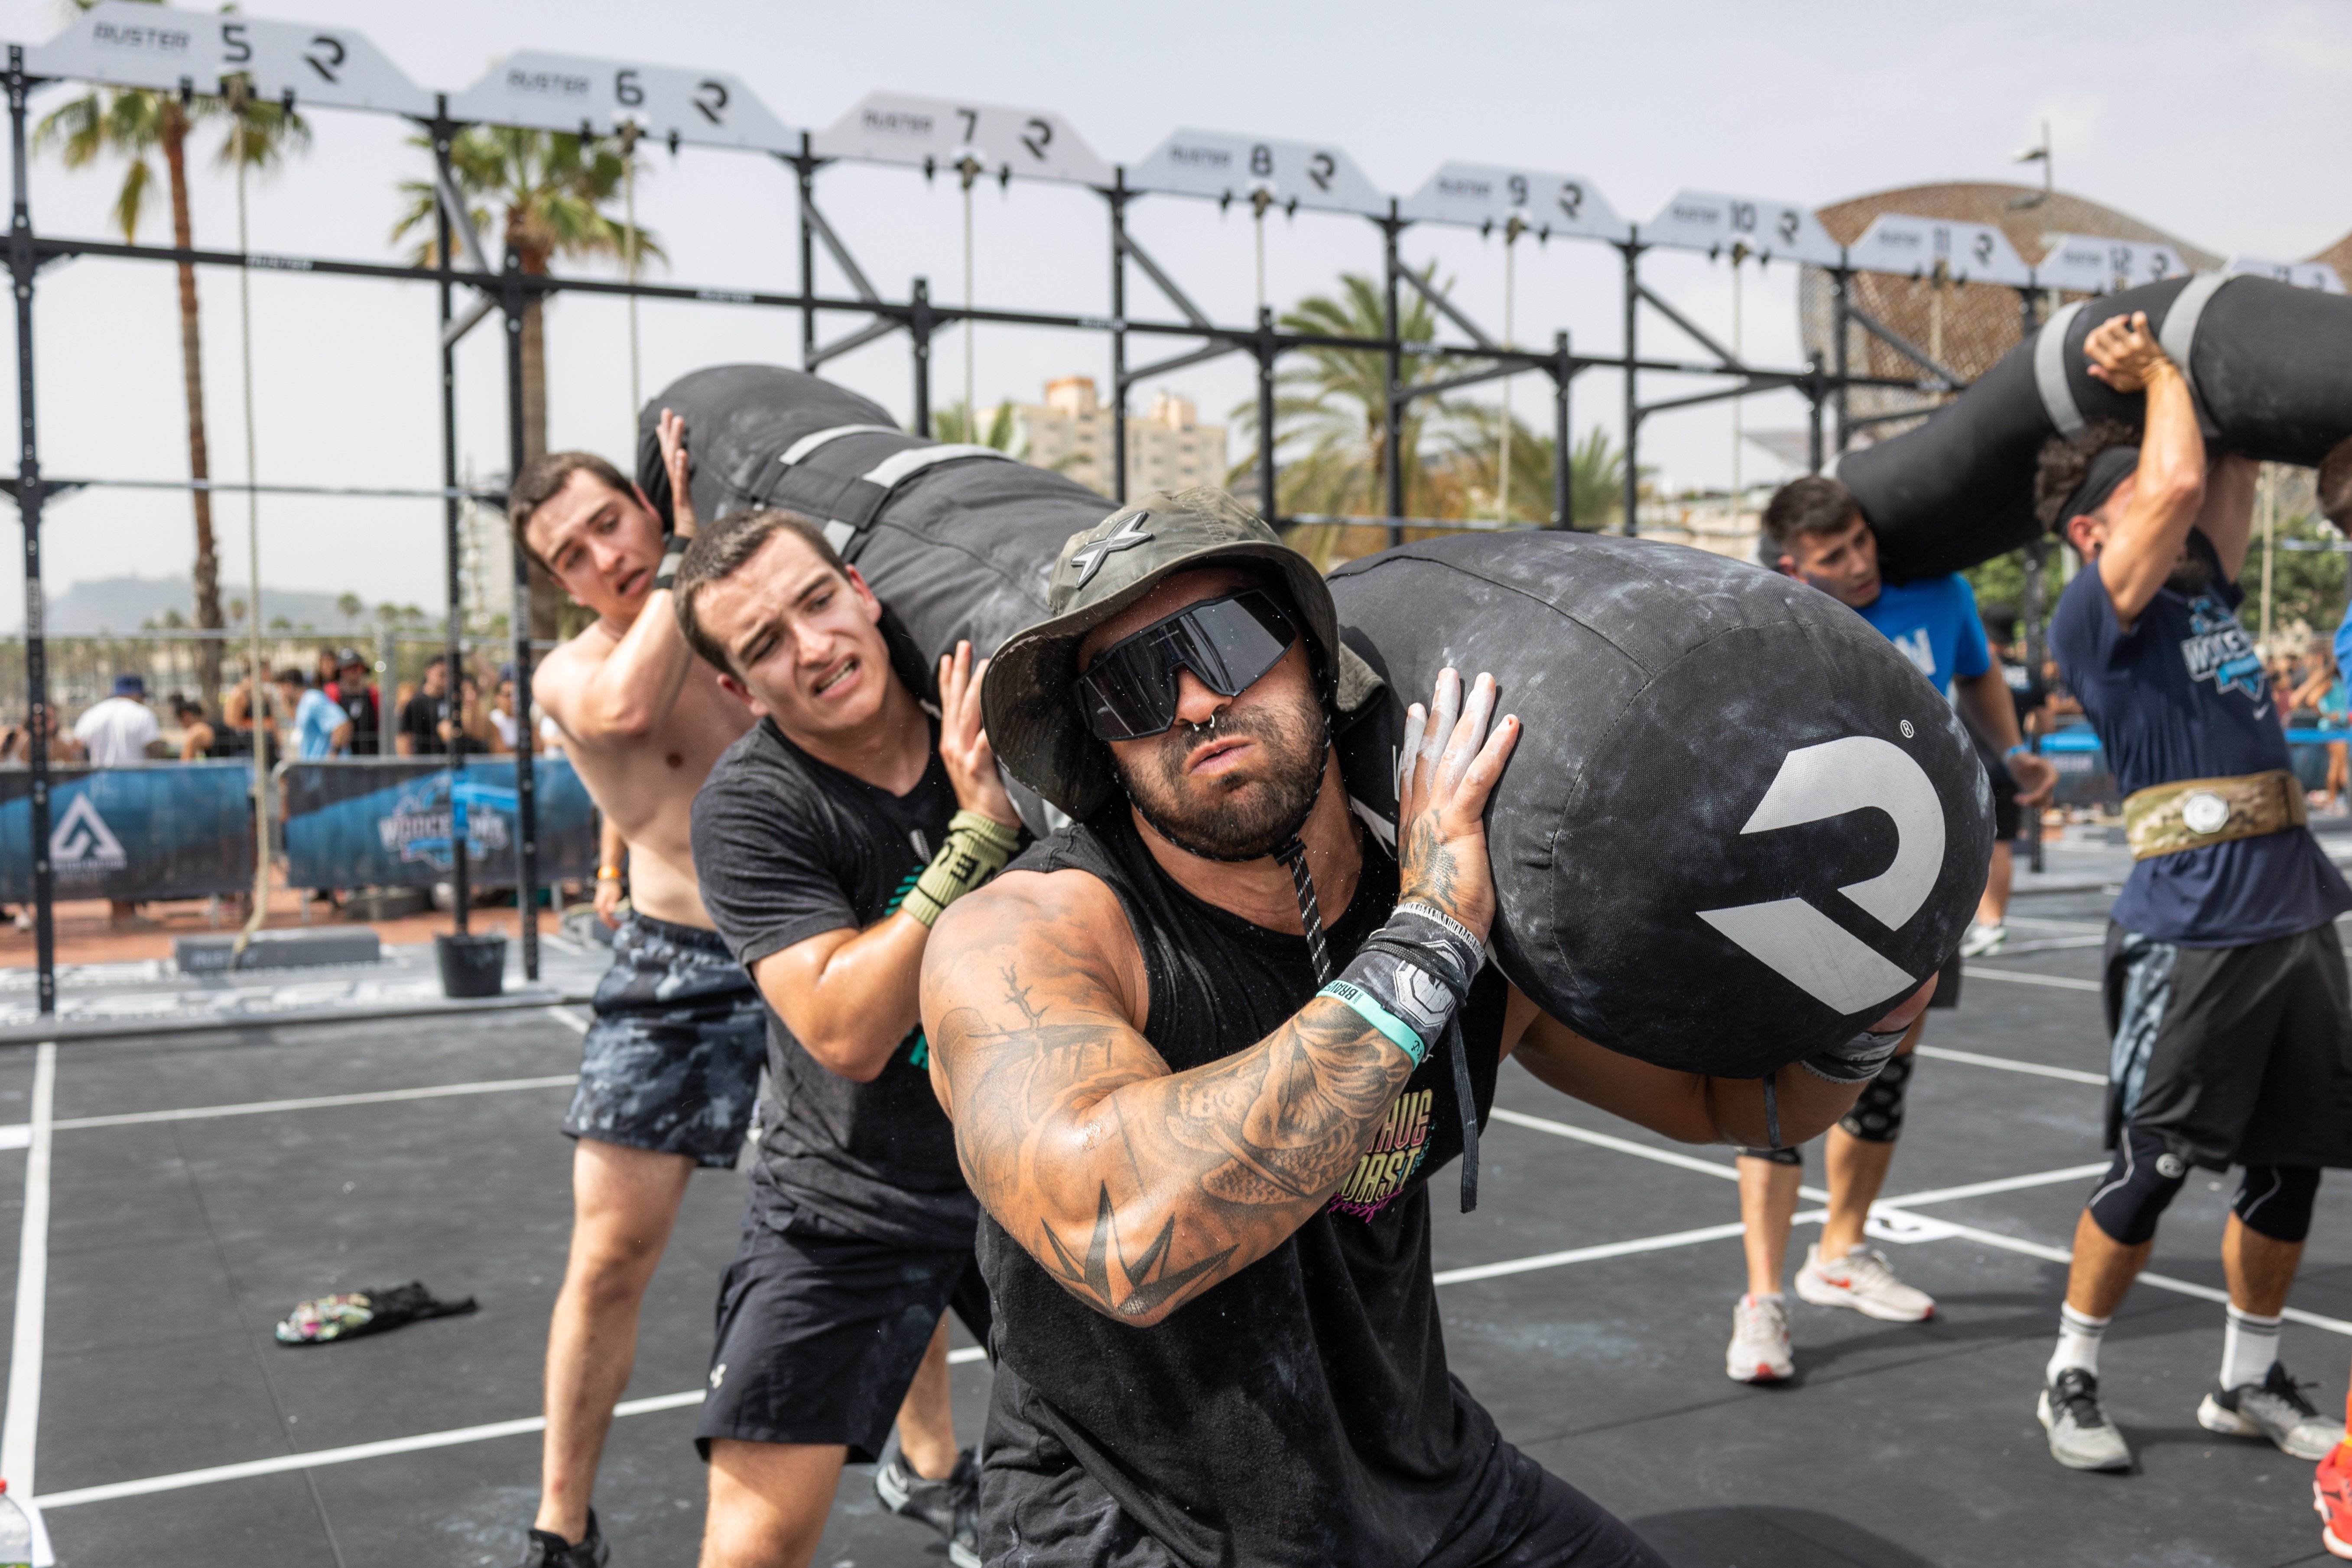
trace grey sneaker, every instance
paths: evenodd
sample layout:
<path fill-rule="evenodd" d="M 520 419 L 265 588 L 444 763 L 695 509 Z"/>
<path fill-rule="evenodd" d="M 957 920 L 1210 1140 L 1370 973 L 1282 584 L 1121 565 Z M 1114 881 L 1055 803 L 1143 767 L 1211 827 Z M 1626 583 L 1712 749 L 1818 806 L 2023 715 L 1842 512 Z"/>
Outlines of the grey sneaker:
<path fill-rule="evenodd" d="M 1792 1376 L 1793 1364 L 1788 1317 L 1783 1302 L 1776 1299 L 1761 1299 L 1744 1294 L 1735 1305 L 1734 1331 L 1727 1351 L 1727 1373 L 1731 1379 L 1744 1383 L 1778 1383 Z"/>
<path fill-rule="evenodd" d="M 2344 1425 L 2323 1418 L 2281 1363 L 2273 1363 L 2262 1384 L 2209 1393 L 2197 1412 L 2202 1428 L 2220 1434 L 2263 1438 L 2291 1457 L 2312 1461 L 2323 1459 L 2347 1436 Z"/>
<path fill-rule="evenodd" d="M 2037 1415 L 2047 1432 L 2050 1452 L 2059 1463 L 2072 1468 L 2096 1471 L 2129 1471 L 2135 1466 L 2132 1452 L 2118 1429 L 2108 1421 L 2098 1397 L 2096 1375 L 2075 1367 L 2068 1367 L 2041 1393 Z"/>
<path fill-rule="evenodd" d="M 875 1472 L 875 1493 L 887 1511 L 929 1525 L 946 1538 L 951 1568 L 982 1568 L 977 1546 L 977 1468 L 972 1450 L 962 1450 L 950 1477 L 927 1480 L 917 1476 L 895 1447 Z"/>
<path fill-rule="evenodd" d="M 609 1549 L 603 1538 L 593 1509 L 588 1516 L 585 1536 L 575 1543 L 557 1534 L 534 1528 L 527 1532 L 526 1552 L 520 1568 L 603 1568 L 609 1559 Z"/>

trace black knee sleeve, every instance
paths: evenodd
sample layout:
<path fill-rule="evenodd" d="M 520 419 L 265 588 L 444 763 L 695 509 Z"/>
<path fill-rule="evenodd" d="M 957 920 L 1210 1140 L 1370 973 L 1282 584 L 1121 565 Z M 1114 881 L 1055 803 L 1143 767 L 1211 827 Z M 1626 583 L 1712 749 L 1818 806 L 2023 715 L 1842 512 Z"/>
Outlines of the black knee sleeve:
<path fill-rule="evenodd" d="M 1738 1150 L 1739 1157 L 1762 1161 L 1775 1164 L 1801 1167 L 1802 1162 L 1801 1152 L 1795 1148 L 1767 1149 L 1743 1147 Z"/>
<path fill-rule="evenodd" d="M 2158 1133 L 2127 1126 L 2110 1167 L 2085 1206 L 2104 1234 L 2123 1246 L 2136 1246 L 2153 1238 L 2161 1215 L 2177 1195 L 2190 1168 L 2185 1161 L 2168 1152 Z"/>
<path fill-rule="evenodd" d="M 2320 1169 L 2311 1166 L 2247 1166 L 2232 1208 L 2242 1224 L 2273 1240 L 2300 1244 L 2307 1236 L 2320 1178 Z"/>
<path fill-rule="evenodd" d="M 1863 1142 L 1891 1143 L 1898 1139 L 1903 1122 L 1906 1090 L 1915 1060 L 1909 1054 L 1891 1058 L 1874 1079 L 1866 1085 L 1846 1115 L 1837 1124 L 1850 1135 Z"/>

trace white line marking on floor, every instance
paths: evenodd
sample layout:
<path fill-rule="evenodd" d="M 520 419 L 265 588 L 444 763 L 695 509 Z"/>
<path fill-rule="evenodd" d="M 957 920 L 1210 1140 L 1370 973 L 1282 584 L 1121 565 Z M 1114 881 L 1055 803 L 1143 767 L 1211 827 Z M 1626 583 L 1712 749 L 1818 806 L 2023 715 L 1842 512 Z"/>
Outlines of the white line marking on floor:
<path fill-rule="evenodd" d="M 2105 1075 L 1953 1049 L 1948 1047 L 1922 1045 L 1915 1047 L 1916 1054 L 1933 1058 L 2063 1080 L 2105 1087 L 2108 1081 Z"/>
<path fill-rule="evenodd" d="M 1904 1194 L 1874 1205 L 1874 1213 L 1880 1207 L 1902 1208 L 2084 1180 L 2107 1171 L 2110 1163 L 2104 1162 Z"/>
<path fill-rule="evenodd" d="M 2099 982 L 2059 975 L 2050 975 L 2002 969 L 1990 968 L 1976 964 L 1964 964 L 1963 969 L 1964 978 L 1995 980 L 2096 993 L 2104 989 Z"/>
<path fill-rule="evenodd" d="M 984 1361 L 987 1353 L 982 1347 L 971 1346 L 950 1351 L 947 1358 L 950 1364 L 963 1364 Z"/>
<path fill-rule="evenodd" d="M 551 1005 L 546 1010 L 549 1016 L 559 1022 L 583 1035 L 590 1026 L 590 1020 L 582 1016 L 572 1009 L 562 1005 Z"/>
<path fill-rule="evenodd" d="M 1964 1226 L 1953 1226 L 1953 1235 L 2000 1249 L 2062 1264 L 2071 1264 L 2071 1251 Z M 2194 1298 L 2218 1303 L 2228 1300 L 2225 1290 L 2154 1272 L 2142 1272 L 2137 1282 Z M 2289 1307 L 2282 1314 L 2291 1320 L 2336 1334 L 2352 1337 L 2352 1322 Z"/>
<path fill-rule="evenodd" d="M 1433 1276 L 1436 1285 L 1448 1285 L 1538 1270 L 1586 1261 L 1661 1250 L 1742 1236 L 1745 1225 L 1736 1222 L 1620 1242 L 1602 1244 L 1532 1257 L 1442 1271 Z"/>
<path fill-rule="evenodd" d="M 35 1465 L 45 1344 L 45 1313 L 57 1046 L 46 1040 L 37 1048 L 30 1100 L 28 1148 L 5 1417 L 0 1417 L 0 1473 L 27 1496 L 35 1495 Z"/>
<path fill-rule="evenodd" d="M 576 1073 L 297 1099 L 163 1110 L 58 1120 L 53 1127 L 59 1131 L 273 1113 L 286 1111 L 469 1096 L 570 1086 L 576 1082 Z"/>

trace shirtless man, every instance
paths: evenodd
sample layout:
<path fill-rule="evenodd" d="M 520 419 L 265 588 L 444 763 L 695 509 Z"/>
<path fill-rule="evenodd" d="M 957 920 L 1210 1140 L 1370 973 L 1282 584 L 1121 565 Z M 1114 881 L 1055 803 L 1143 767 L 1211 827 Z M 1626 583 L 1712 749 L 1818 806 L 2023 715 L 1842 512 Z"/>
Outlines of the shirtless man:
<path fill-rule="evenodd" d="M 613 964 L 597 991 L 576 1093 L 562 1127 L 574 1139 L 574 1233 L 548 1339 L 541 1499 L 524 1559 L 526 1568 L 589 1568 L 607 1556 L 591 1506 L 592 1486 L 614 1405 L 632 1373 L 640 1300 L 663 1252 L 692 1170 L 733 1167 L 751 1121 L 765 1039 L 760 996 L 715 931 L 699 895 L 690 845 L 690 804 L 714 763 L 751 721 L 684 641 L 671 605 L 670 578 L 694 530 L 683 422 L 665 413 L 659 434 L 677 502 L 672 538 L 640 489 L 602 458 L 582 452 L 550 453 L 528 466 L 509 495 L 509 518 L 524 545 L 598 621 L 552 652 L 533 676 L 533 697 L 562 728 L 568 755 L 626 853 L 632 907 L 614 931 Z M 609 855 L 600 871 L 600 891 L 621 869 Z"/>

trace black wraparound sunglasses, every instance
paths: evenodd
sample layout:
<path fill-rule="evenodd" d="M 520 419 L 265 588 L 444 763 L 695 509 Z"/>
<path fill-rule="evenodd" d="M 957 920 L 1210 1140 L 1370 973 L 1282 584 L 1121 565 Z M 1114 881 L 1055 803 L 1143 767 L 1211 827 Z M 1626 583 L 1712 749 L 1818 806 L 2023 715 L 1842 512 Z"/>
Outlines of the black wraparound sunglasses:
<path fill-rule="evenodd" d="M 1188 669 L 1216 695 L 1234 698 L 1274 668 L 1298 637 L 1291 617 L 1264 590 L 1251 589 L 1192 604 L 1105 648 L 1074 684 L 1074 691 L 1090 732 L 1106 742 L 1143 739 L 1167 731 L 1177 721 L 1178 669 Z"/>

